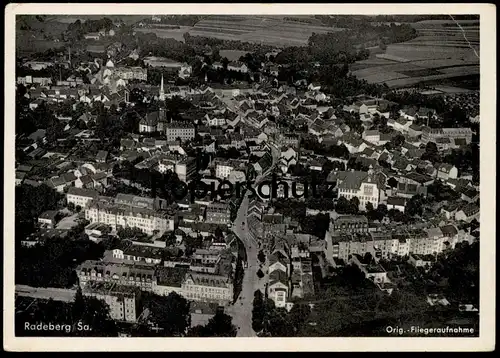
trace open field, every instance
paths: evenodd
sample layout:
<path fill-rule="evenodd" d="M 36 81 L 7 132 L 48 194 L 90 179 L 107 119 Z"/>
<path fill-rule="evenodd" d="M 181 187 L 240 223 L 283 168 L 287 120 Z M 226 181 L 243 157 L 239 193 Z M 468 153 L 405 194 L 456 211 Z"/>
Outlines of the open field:
<path fill-rule="evenodd" d="M 303 46 L 307 45 L 308 40 L 312 33 L 324 33 L 337 31 L 341 31 L 344 29 L 321 26 L 315 23 L 310 23 L 285 20 L 285 16 L 244 16 L 226 17 L 222 16 L 216 17 L 211 16 L 198 22 L 192 27 L 183 27 L 179 30 L 165 29 L 161 29 L 153 27 L 147 28 L 138 28 L 136 31 L 156 33 L 158 37 L 174 38 L 183 42 L 182 35 L 187 32 L 192 36 L 196 36 L 255 43 L 262 43 L 278 47 L 291 46 Z M 309 21 L 305 16 L 303 21 Z"/>
<path fill-rule="evenodd" d="M 114 21 L 123 21 L 127 25 L 134 24 L 146 18 L 150 18 L 150 15 L 49 15 L 48 17 L 50 21 L 55 21 L 66 24 L 73 23 L 78 20 L 82 22 L 89 20 L 98 20 L 104 18 L 102 17 L 107 17 Z"/>
<path fill-rule="evenodd" d="M 352 73 L 360 79 L 364 79 L 371 83 L 384 83 L 391 87 L 403 87 L 430 82 L 437 83 L 441 80 L 479 75 L 479 27 L 476 21 L 458 21 L 462 26 L 462 30 L 451 18 L 449 22 L 444 20 L 436 21 L 432 20 L 411 24 L 418 32 L 418 38 L 402 43 L 388 45 L 384 54 L 377 54 L 368 60 L 356 62 L 351 68 Z"/>
<path fill-rule="evenodd" d="M 67 29 L 67 24 L 61 23 L 50 18 L 45 18 L 43 22 L 36 19 L 30 16 L 16 17 L 16 53 L 20 56 L 24 56 L 38 52 L 43 52 L 49 49 L 62 47 L 66 44 L 60 41 L 61 34 Z"/>
<path fill-rule="evenodd" d="M 137 28 L 133 30 L 137 32 L 148 33 L 154 33 L 160 38 L 171 38 L 184 43 L 184 34 L 189 31 L 193 27 L 187 26 L 179 26 L 179 29 L 163 28 L 157 27 L 159 28 Z"/>

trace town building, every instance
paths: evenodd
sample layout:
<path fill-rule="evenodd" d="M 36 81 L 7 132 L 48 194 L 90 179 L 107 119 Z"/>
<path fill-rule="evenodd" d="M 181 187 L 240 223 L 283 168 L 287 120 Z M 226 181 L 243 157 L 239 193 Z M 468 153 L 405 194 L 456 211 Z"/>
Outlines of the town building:
<path fill-rule="evenodd" d="M 112 258 L 125 261 L 141 262 L 145 262 L 151 264 L 160 264 L 162 260 L 162 251 L 160 248 L 156 248 L 147 246 L 134 245 L 131 241 L 126 240 L 121 242 L 118 248 L 114 248 L 111 252 Z"/>
<path fill-rule="evenodd" d="M 356 171 L 338 171 L 330 173 L 327 180 L 330 181 L 336 181 L 338 189 L 338 198 L 343 197 L 349 200 L 354 197 L 358 197 L 360 210 L 366 210 L 366 204 L 371 203 L 374 209 L 377 208 L 382 197 L 385 186 L 381 177 L 373 174 L 372 169 L 368 172 Z"/>
<path fill-rule="evenodd" d="M 330 225 L 333 231 L 350 232 L 368 232 L 368 220 L 366 216 L 360 215 L 356 216 L 350 215 L 342 215 L 332 221 Z"/>
<path fill-rule="evenodd" d="M 67 203 L 71 203 L 82 208 L 86 207 L 87 203 L 94 199 L 98 198 L 99 194 L 96 190 L 73 187 L 70 187 L 66 195 Z"/>
<path fill-rule="evenodd" d="M 91 282 L 82 289 L 82 294 L 87 297 L 95 298 L 104 301 L 109 307 L 109 312 L 111 319 L 122 322 L 135 323 L 138 317 L 138 299 L 140 296 L 140 290 L 134 287 L 119 285 L 112 282 Z"/>
<path fill-rule="evenodd" d="M 51 229 L 56 225 L 59 212 L 55 210 L 50 210 L 42 213 L 38 218 L 38 223 L 42 226 L 46 228 Z"/>
<path fill-rule="evenodd" d="M 206 221 L 210 223 L 225 224 L 230 224 L 230 209 L 229 204 L 225 203 L 212 203 L 207 206 L 206 212 Z"/>
<path fill-rule="evenodd" d="M 153 292 L 158 295 L 166 296 L 173 292 L 174 292 L 180 295 L 184 295 L 182 288 L 182 283 L 185 277 L 189 270 L 188 268 L 176 266 L 172 267 L 164 266 L 158 266 L 155 272 L 156 282 L 153 288 Z"/>
<path fill-rule="evenodd" d="M 76 268 L 76 272 L 79 279 L 79 284 L 82 289 L 89 283 L 100 282 L 115 283 L 119 285 L 132 286 L 137 287 L 144 291 L 152 291 L 155 279 L 154 273 L 155 273 L 154 265 L 143 263 L 135 263 L 131 264 L 91 260 L 85 261 Z"/>
<path fill-rule="evenodd" d="M 240 169 L 245 167 L 245 162 L 241 160 L 216 160 L 215 163 L 215 174 L 217 178 L 224 179 L 228 178 L 232 171 L 235 170 Z"/>
<path fill-rule="evenodd" d="M 92 223 L 97 222 L 107 224 L 114 230 L 121 228 L 138 228 L 147 235 L 152 235 L 157 234 L 161 235 L 167 231 L 174 231 L 176 218 L 169 212 L 162 210 L 156 210 L 149 207 L 144 207 L 128 203 L 121 203 L 117 195 L 117 200 L 114 198 L 104 197 L 100 197 L 89 203 L 85 210 L 85 218 Z"/>
<path fill-rule="evenodd" d="M 456 146 L 470 144 L 472 140 L 473 131 L 469 128 L 436 128 L 424 127 L 422 130 L 422 143 L 426 144 L 430 142 L 438 143 L 441 139 L 446 139 L 453 142 Z"/>
<path fill-rule="evenodd" d="M 216 302 L 220 305 L 224 306 L 232 302 L 234 298 L 233 295 L 233 284 L 231 278 L 219 275 L 200 273 L 189 272 L 186 276 L 182 284 L 182 290 L 185 297 L 189 300 L 197 301 Z"/>
<path fill-rule="evenodd" d="M 179 122 L 171 122 L 166 125 L 165 133 L 168 141 L 176 141 L 179 137 L 181 141 L 192 140 L 195 136 L 195 127 L 191 123 Z"/>

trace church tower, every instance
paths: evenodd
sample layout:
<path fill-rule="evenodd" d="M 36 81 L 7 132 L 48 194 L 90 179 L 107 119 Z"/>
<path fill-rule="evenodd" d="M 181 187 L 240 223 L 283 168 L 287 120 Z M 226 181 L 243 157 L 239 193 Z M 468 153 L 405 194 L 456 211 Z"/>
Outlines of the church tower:
<path fill-rule="evenodd" d="M 164 101 L 165 100 L 164 87 L 164 82 L 163 75 L 162 73 L 161 84 L 159 94 L 159 99 L 160 101 Z"/>

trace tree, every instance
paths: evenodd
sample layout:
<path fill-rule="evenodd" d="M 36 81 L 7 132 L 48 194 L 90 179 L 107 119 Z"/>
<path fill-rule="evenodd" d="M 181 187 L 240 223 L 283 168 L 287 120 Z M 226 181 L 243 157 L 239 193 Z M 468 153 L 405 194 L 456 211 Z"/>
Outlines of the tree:
<path fill-rule="evenodd" d="M 397 188 L 398 184 L 397 178 L 396 180 L 394 177 L 390 177 L 392 178 L 389 178 L 387 183 L 390 187 L 394 189 L 395 188 Z"/>
<path fill-rule="evenodd" d="M 176 237 L 174 233 L 175 232 L 166 232 L 166 233 L 162 235 L 161 239 L 165 241 L 167 247 L 171 247 L 171 246 L 175 245 L 176 241 Z"/>
<path fill-rule="evenodd" d="M 253 306 L 252 315 L 252 327 L 255 332 L 260 332 L 263 328 L 263 322 L 265 314 L 265 312 L 264 299 L 261 291 L 260 290 L 256 290 L 254 294 Z"/>
<path fill-rule="evenodd" d="M 109 307 L 104 301 L 86 297 L 81 294 L 81 290 L 77 290 L 74 302 L 63 302 L 55 301 L 51 299 L 45 300 L 40 299 L 36 300 L 26 297 L 19 297 L 16 301 L 15 330 L 17 336 L 83 336 L 106 337 L 117 337 L 118 331 L 115 322 L 110 318 L 109 311 Z M 25 322 L 56 322 L 61 325 L 72 326 L 71 330 L 53 330 L 46 329 L 42 331 L 25 330 Z"/>
<path fill-rule="evenodd" d="M 294 336 L 294 330 L 289 328 L 291 328 L 287 312 L 284 308 L 276 308 L 272 300 L 268 299 L 266 302 L 266 313 L 263 324 L 265 336 L 272 337 L 287 337 Z"/>
<path fill-rule="evenodd" d="M 91 327 L 92 331 L 79 331 L 77 335 L 88 336 L 86 335 L 96 336 L 112 336 L 116 337 L 118 332 L 116 326 L 115 321 L 111 319 L 109 312 L 109 306 L 102 300 L 97 299 L 93 297 L 84 298 L 84 310 L 80 320 L 84 325 Z"/>
<path fill-rule="evenodd" d="M 124 228 L 119 228 L 117 232 L 117 235 L 122 239 L 131 239 L 142 238 L 146 236 L 147 235 L 142 232 L 142 230 L 136 227 L 128 227 Z"/>
<path fill-rule="evenodd" d="M 398 148 L 402 146 L 405 142 L 405 138 L 403 135 L 399 134 L 393 137 L 392 137 L 390 142 L 393 147 L 394 148 Z"/>
<path fill-rule="evenodd" d="M 54 238 L 44 243 L 40 243 L 30 247 L 21 246 L 16 248 L 16 273 L 15 278 L 16 284 L 22 284 L 37 287 L 45 287 L 68 288 L 72 287 L 77 281 L 75 270 L 76 266 L 82 262 L 88 260 L 98 260 L 102 258 L 104 253 L 104 247 L 91 241 L 86 238 L 82 238 L 75 228 L 68 232 L 68 236 L 64 238 Z"/>
<path fill-rule="evenodd" d="M 186 331 L 190 324 L 190 304 L 186 299 L 175 292 L 171 292 L 167 297 L 151 294 L 146 298 L 147 302 L 146 305 L 149 309 L 151 314 L 150 318 L 152 322 L 163 329 L 162 335 L 167 336 L 182 336 Z"/>
<path fill-rule="evenodd" d="M 264 274 L 260 268 L 257 273 L 258 278 L 261 279 L 264 277 Z"/>
<path fill-rule="evenodd" d="M 423 160 L 428 160 L 432 162 L 433 163 L 439 162 L 440 161 L 440 157 L 438 151 L 437 145 L 433 142 L 429 142 L 426 144 L 425 151 L 420 158 Z"/>
<path fill-rule="evenodd" d="M 289 316 L 289 320 L 293 328 L 295 333 L 299 332 L 301 328 L 307 320 L 311 313 L 311 307 L 307 304 L 302 303 L 298 303 L 293 305 L 288 315 Z"/>
<path fill-rule="evenodd" d="M 351 207 L 349 201 L 343 196 L 341 196 L 337 201 L 335 208 L 335 211 L 339 213 L 340 214 L 345 214 L 349 213 Z"/>
<path fill-rule="evenodd" d="M 370 202 L 368 202 L 365 206 L 365 208 L 367 212 L 371 212 L 374 211 L 374 208 L 372 203 Z"/>
<path fill-rule="evenodd" d="M 424 197 L 421 195 L 414 195 L 414 196 L 410 198 L 406 204 L 405 212 L 410 216 L 422 216 L 423 212 Z"/>
<path fill-rule="evenodd" d="M 263 251 L 264 250 L 260 250 L 258 254 L 258 258 L 261 263 L 264 264 L 266 260 L 266 256 Z"/>
<path fill-rule="evenodd" d="M 359 210 L 359 208 L 360 202 L 358 198 L 354 196 L 354 197 L 350 199 L 349 204 L 350 202 L 350 213 L 353 214 L 357 214 Z"/>
<path fill-rule="evenodd" d="M 235 325 L 232 324 L 232 320 L 231 316 L 221 312 L 217 312 L 208 322 L 205 326 L 196 326 L 191 329 L 190 330 L 187 335 L 189 337 L 235 337 L 237 333 L 237 329 Z"/>

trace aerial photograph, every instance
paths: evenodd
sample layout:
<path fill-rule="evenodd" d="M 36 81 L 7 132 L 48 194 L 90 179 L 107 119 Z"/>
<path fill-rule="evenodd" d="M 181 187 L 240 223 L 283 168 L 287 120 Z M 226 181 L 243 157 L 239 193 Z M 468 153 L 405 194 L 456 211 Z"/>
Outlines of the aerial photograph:
<path fill-rule="evenodd" d="M 480 123 L 480 15 L 159 15 L 17 15 L 15 35 L 15 189 L 15 226 L 15 337 L 479 337 Z"/>

